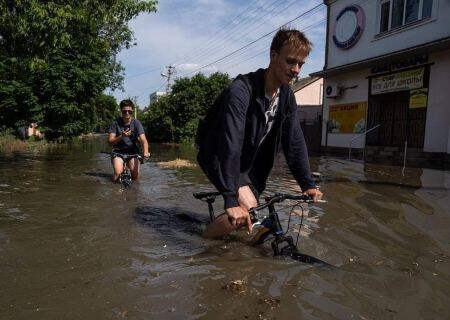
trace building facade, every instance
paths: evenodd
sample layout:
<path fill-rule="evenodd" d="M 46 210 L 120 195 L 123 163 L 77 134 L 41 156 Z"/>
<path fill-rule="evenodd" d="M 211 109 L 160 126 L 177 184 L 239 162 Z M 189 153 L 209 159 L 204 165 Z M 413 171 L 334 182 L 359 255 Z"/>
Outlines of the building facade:
<path fill-rule="evenodd" d="M 158 98 L 167 94 L 167 92 L 166 91 L 160 92 L 162 91 L 156 91 L 151 94 L 150 94 L 149 98 L 150 100 L 149 105 L 151 105 L 155 102 L 156 102 Z"/>
<path fill-rule="evenodd" d="M 323 90 L 323 79 L 318 77 L 305 77 L 307 78 L 302 78 L 292 84 L 292 87 L 299 110 L 299 116 L 301 120 L 314 120 L 321 116 L 322 112 Z"/>
<path fill-rule="evenodd" d="M 323 79 L 319 77 L 307 77 L 299 79 L 292 84 L 292 87 L 298 108 L 298 115 L 302 128 L 308 149 L 311 153 L 320 152 L 321 148 L 322 124 L 322 112 L 323 104 L 322 106 L 323 94 Z"/>
<path fill-rule="evenodd" d="M 369 150 L 368 155 L 375 152 L 387 155 L 397 162 L 409 154 L 419 162 L 429 160 L 448 161 L 450 152 L 450 59 L 450 0 L 377 0 L 363 1 L 339 0 L 337 1 L 324 1 L 327 5 L 327 34 L 326 57 L 324 70 L 312 75 L 324 77 L 324 93 L 323 114 L 326 125 L 323 129 L 322 144 L 323 148 L 352 148 Z"/>

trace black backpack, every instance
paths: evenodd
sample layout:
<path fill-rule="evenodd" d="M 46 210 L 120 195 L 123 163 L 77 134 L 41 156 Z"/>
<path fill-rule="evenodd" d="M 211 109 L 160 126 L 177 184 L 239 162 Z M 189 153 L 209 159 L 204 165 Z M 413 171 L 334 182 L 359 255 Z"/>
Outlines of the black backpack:
<path fill-rule="evenodd" d="M 221 105 L 223 99 L 227 90 L 228 89 L 224 89 L 217 97 L 211 107 L 206 111 L 206 115 L 201 119 L 199 121 L 196 133 L 195 140 L 195 144 L 197 147 L 201 144 L 203 140 L 208 134 L 210 128 L 215 127 L 215 125 L 219 109 Z M 250 93 L 250 102 L 252 98 L 252 87 L 248 75 L 239 75 L 234 79 L 236 80 L 240 79 L 244 81 Z"/>

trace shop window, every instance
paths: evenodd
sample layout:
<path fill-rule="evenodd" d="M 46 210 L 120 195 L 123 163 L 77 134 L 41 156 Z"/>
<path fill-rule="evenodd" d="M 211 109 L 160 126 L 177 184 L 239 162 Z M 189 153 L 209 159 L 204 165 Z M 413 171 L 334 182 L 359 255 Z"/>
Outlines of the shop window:
<path fill-rule="evenodd" d="M 431 15 L 433 0 L 380 0 L 380 33 L 404 26 L 410 23 L 431 17 Z"/>

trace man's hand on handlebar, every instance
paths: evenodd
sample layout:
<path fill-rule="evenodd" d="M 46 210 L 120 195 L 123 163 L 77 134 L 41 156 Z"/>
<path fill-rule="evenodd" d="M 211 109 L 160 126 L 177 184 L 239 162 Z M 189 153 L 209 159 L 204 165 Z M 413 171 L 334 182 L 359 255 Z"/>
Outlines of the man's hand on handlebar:
<path fill-rule="evenodd" d="M 313 188 L 306 190 L 304 193 L 312 198 L 314 202 L 318 201 L 322 199 L 323 193 L 318 189 Z"/>
<path fill-rule="evenodd" d="M 238 228 L 246 226 L 248 232 L 251 233 L 252 231 L 252 224 L 248 210 L 243 209 L 242 207 L 238 206 L 239 207 L 234 207 L 226 209 L 225 212 L 231 225 L 236 228 Z"/>

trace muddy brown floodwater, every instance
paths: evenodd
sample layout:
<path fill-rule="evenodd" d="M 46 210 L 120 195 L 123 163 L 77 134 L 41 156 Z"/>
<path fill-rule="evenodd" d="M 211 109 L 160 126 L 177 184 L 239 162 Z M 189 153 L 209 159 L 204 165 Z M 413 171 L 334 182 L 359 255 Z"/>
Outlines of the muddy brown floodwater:
<path fill-rule="evenodd" d="M 407 168 L 402 176 L 402 168 L 365 164 L 334 158 L 311 158 L 312 169 L 321 174 L 318 182 L 328 202 L 307 208 L 299 242 L 300 250 L 336 266 L 330 269 L 272 257 L 270 243 L 257 248 L 245 244 L 247 235 L 239 232 L 225 240 L 204 240 L 199 235 L 208 215 L 206 205 L 192 197 L 192 192 L 211 189 L 195 162 L 195 149 L 153 144 L 153 159 L 143 165 L 142 179 L 125 191 L 109 181 L 111 170 L 109 159 L 99 152 L 106 149 L 103 137 L 78 141 L 68 146 L 55 147 L 46 152 L 0 155 L 0 319 L 333 319 L 450 319 L 450 173 L 446 171 Z M 281 158 L 271 176 L 267 192 L 294 192 L 298 189 Z M 289 217 L 287 208 L 280 216 L 284 225 Z M 301 217 L 294 215 L 294 233 Z"/>

